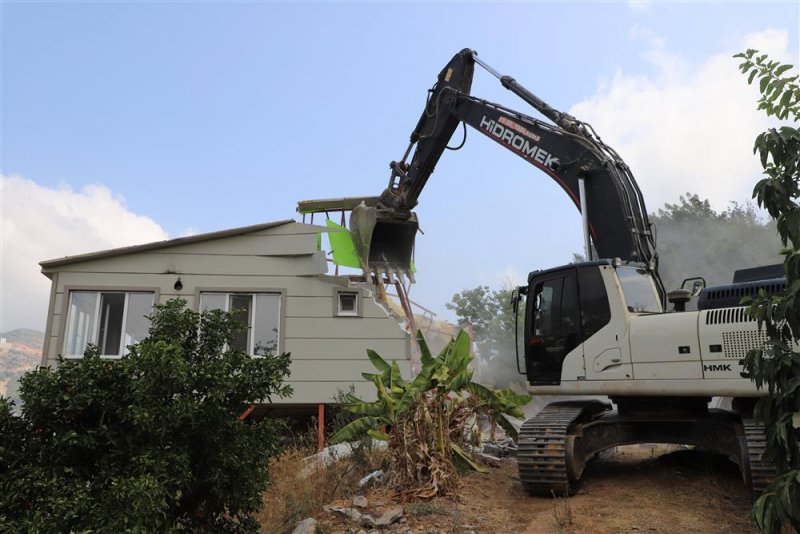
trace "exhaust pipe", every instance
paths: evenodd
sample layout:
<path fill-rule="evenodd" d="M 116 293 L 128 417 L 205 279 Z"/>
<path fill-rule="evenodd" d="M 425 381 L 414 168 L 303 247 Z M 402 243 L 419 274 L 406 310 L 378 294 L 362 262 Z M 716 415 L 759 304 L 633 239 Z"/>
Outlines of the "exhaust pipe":
<path fill-rule="evenodd" d="M 416 234 L 419 226 L 416 215 L 410 212 L 400 213 L 394 210 L 369 207 L 363 203 L 352 209 L 350 217 L 350 232 L 365 275 L 372 273 L 380 274 L 384 273 L 389 274 L 394 273 L 407 275 L 410 280 L 414 281 L 411 265 Z"/>

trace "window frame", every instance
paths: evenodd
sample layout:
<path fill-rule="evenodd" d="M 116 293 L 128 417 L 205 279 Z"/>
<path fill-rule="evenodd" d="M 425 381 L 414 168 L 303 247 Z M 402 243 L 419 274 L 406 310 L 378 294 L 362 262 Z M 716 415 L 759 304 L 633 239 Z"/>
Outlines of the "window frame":
<path fill-rule="evenodd" d="M 68 319 L 70 308 L 72 292 L 116 293 L 126 293 L 125 306 L 123 313 L 126 321 L 127 315 L 128 293 L 150 293 L 153 297 L 153 308 L 160 303 L 160 288 L 152 286 L 105 286 L 83 285 L 65 285 L 61 293 L 61 311 L 59 319 L 60 324 L 58 330 L 58 344 L 61 356 L 66 359 L 78 359 L 83 358 L 84 354 L 66 354 L 67 330 L 69 323 Z M 120 346 L 120 355 L 101 355 L 102 358 L 111 360 L 123 358 L 126 346 Z M 98 340 L 94 337 L 99 331 L 99 316 L 95 325 L 91 343 L 97 345 Z M 98 298 L 97 306 L 102 299 Z M 125 342 L 122 336 L 120 343 Z"/>
<path fill-rule="evenodd" d="M 276 288 L 246 287 L 242 288 L 220 287 L 199 287 L 195 289 L 194 308 L 198 313 L 202 311 L 201 304 L 202 293 L 226 294 L 226 306 L 230 308 L 230 295 L 235 294 L 256 296 L 258 294 L 271 294 L 279 296 L 278 331 L 278 342 L 275 350 L 276 354 L 283 354 L 285 351 L 285 328 L 286 290 L 282 288 Z M 252 345 L 254 341 L 254 334 L 252 326 L 249 326 L 248 339 L 248 346 Z M 252 321 L 256 306 L 252 306 L 249 320 Z M 256 355 L 248 352 L 251 357 L 263 357 L 263 355 Z"/>
<path fill-rule="evenodd" d="M 363 295 L 361 290 L 357 288 L 334 288 L 333 295 L 333 317 L 350 318 L 359 318 L 363 317 L 363 311 L 362 307 Z M 341 309 L 341 294 L 354 295 L 355 297 L 355 312 L 343 311 Z"/>

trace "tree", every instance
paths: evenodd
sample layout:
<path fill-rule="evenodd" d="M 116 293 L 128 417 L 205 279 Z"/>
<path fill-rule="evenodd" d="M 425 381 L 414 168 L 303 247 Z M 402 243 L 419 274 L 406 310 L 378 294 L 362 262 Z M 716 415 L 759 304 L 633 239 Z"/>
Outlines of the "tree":
<path fill-rule="evenodd" d="M 13 416 L 8 400 L 0 400 L 0 530 L 6 532 L 69 532 L 73 531 L 136 532 L 213 530 L 234 532 L 255 531 L 259 527 L 250 514 L 260 508 L 262 494 L 269 482 L 267 459 L 277 451 L 277 422 L 268 420 L 248 425 L 237 418 L 250 404 L 292 392 L 283 382 L 289 371 L 289 354 L 255 358 L 232 348 L 235 334 L 242 328 L 232 315 L 217 311 L 200 314 L 185 309 L 185 301 L 174 300 L 155 309 L 148 338 L 130 347 L 130 354 L 118 360 L 100 359 L 97 347 L 90 346 L 81 360 L 60 360 L 57 368 L 43 368 L 26 374 L 21 380 L 22 416 Z"/>
<path fill-rule="evenodd" d="M 790 524 L 796 531 L 800 530 L 800 451 L 798 437 L 800 425 L 800 324 L 800 170 L 800 129 L 795 126 L 784 125 L 758 134 L 754 146 L 764 170 L 764 176 L 754 187 L 754 198 L 775 219 L 783 250 L 786 289 L 782 294 L 767 297 L 763 293 L 752 301 L 749 310 L 770 338 L 763 349 L 752 351 L 745 357 L 744 366 L 758 387 L 767 389 L 768 395 L 759 399 L 755 409 L 755 417 L 764 423 L 767 441 L 764 457 L 774 463 L 778 476 L 754 504 L 753 515 L 759 527 L 766 532 L 780 532 L 785 524 Z M 797 124 L 800 117 L 800 87 L 797 75 L 784 76 L 793 67 L 770 59 L 756 50 L 751 49 L 735 56 L 744 59 L 739 68 L 751 84 L 758 78 L 761 96 L 757 107 L 768 115 Z"/>
<path fill-rule="evenodd" d="M 520 377 L 516 366 L 515 335 L 515 319 L 511 303 L 512 288 L 505 287 L 499 290 L 492 290 L 487 286 L 479 286 L 472 289 L 463 291 L 453 296 L 451 302 L 446 304 L 447 308 L 455 312 L 460 324 L 468 324 L 472 327 L 477 348 L 478 364 L 476 378 L 479 382 L 499 387 L 507 387 Z M 524 320 L 524 303 L 519 314 L 520 322 Z M 518 325 L 522 328 L 522 322 Z"/>
<path fill-rule="evenodd" d="M 708 200 L 702 199 L 697 194 L 686 193 L 674 204 L 667 203 L 650 217 L 656 228 L 657 245 L 659 256 L 659 272 L 667 290 L 678 288 L 684 279 L 701 275 L 709 285 L 731 284 L 734 271 L 738 269 L 777 263 L 775 252 L 780 244 L 775 225 L 772 221 L 764 221 L 753 204 L 731 202 L 726 210 L 717 211 L 712 208 Z"/>

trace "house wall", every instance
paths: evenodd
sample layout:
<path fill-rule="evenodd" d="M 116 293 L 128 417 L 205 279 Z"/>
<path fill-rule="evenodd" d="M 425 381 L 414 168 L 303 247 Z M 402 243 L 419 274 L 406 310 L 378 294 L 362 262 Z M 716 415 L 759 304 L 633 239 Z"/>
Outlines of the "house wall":
<path fill-rule="evenodd" d="M 297 223 L 292 223 L 247 234 L 97 259 L 88 259 L 51 268 L 53 288 L 43 359 L 45 365 L 52 364 L 63 350 L 65 320 L 70 289 L 112 289 L 153 291 L 159 304 L 176 297 L 184 298 L 191 309 L 198 310 L 200 291 L 277 291 L 282 293 L 281 350 L 292 355 L 290 383 L 295 390 L 292 399 L 272 399 L 277 403 L 329 403 L 339 390 L 347 390 L 352 383 L 358 395 L 367 397 L 374 396 L 373 386 L 361 378 L 361 373 L 374 371 L 365 353 L 368 347 L 389 360 L 396 360 L 405 376 L 409 376 L 410 335 L 363 290 L 359 290 L 359 317 L 338 317 L 334 316 L 337 288 L 355 291 L 344 277 L 326 276 L 327 263 L 323 252 L 317 251 L 316 234 L 323 228 Z M 183 287 L 179 291 L 174 288 L 179 277 Z"/>

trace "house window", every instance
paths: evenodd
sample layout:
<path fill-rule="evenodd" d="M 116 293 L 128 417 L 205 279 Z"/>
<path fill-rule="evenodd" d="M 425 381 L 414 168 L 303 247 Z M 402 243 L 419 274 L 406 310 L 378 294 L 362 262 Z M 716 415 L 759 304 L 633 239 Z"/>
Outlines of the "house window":
<path fill-rule="evenodd" d="M 155 295 L 151 292 L 93 291 L 71 291 L 66 323 L 66 340 L 64 348 L 64 356 L 81 357 L 89 343 L 99 346 L 101 356 L 118 357 L 128 353 L 128 346 L 145 338 L 149 332 L 150 321 L 146 316 L 151 313 Z"/>
<path fill-rule="evenodd" d="M 358 316 L 358 292 L 347 292 L 343 291 L 337 293 L 337 316 Z"/>
<path fill-rule="evenodd" d="M 281 306 L 281 293 L 237 293 L 203 292 L 200 299 L 200 311 L 221 310 L 233 313 L 247 328 L 237 333 L 233 342 L 233 347 L 253 355 L 277 354 L 279 346 Z"/>

